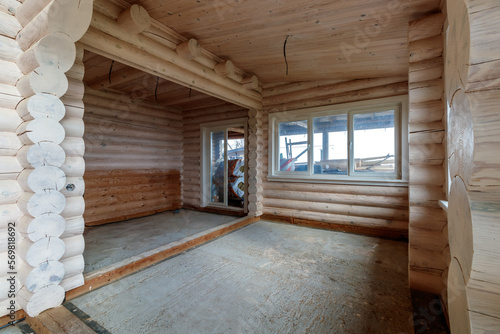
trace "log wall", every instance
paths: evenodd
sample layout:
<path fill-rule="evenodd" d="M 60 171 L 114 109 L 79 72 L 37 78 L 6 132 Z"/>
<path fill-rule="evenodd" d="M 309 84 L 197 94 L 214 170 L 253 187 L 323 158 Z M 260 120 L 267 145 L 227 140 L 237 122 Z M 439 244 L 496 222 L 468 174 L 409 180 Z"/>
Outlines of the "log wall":
<path fill-rule="evenodd" d="M 18 226 L 22 213 L 16 203 L 24 191 L 16 180 L 23 168 L 15 157 L 22 144 L 16 134 L 16 129 L 21 125 L 23 121 L 16 111 L 16 107 L 22 98 L 14 85 L 23 75 L 16 65 L 16 59 L 22 52 L 15 39 L 18 32 L 22 27 L 13 15 L 21 3 L 14 1 L 0 1 L 0 120 L 0 187 L 1 191 L 0 196 L 0 317 L 9 313 L 10 301 L 8 294 L 10 287 L 7 272 L 13 271 L 7 267 L 8 255 L 8 224 Z M 18 280 L 16 286 L 17 290 L 21 287 Z M 15 305 L 15 309 L 19 309 L 19 305 Z"/>
<path fill-rule="evenodd" d="M 85 157 L 86 169 L 84 177 L 86 184 L 85 199 L 86 209 L 84 215 L 86 226 L 98 225 L 152 214 L 163 211 L 181 208 L 182 136 L 182 116 L 180 111 L 174 108 L 166 109 L 151 102 L 134 100 L 126 95 L 96 91 L 87 87 L 84 100 L 86 108 L 84 117 L 85 129 Z"/>
<path fill-rule="evenodd" d="M 262 200 L 264 216 L 300 224 L 307 224 L 325 228 L 333 228 L 396 238 L 406 238 L 408 229 L 408 187 L 373 186 L 324 184 L 301 182 L 290 182 L 268 181 L 268 146 L 269 130 L 268 117 L 270 113 L 315 106 L 329 105 L 373 99 L 407 94 L 408 85 L 405 78 L 382 78 L 350 81 L 311 86 L 302 84 L 289 84 L 264 90 L 264 107 L 262 140 L 265 144 L 262 149 L 263 200 Z"/>
<path fill-rule="evenodd" d="M 442 33 L 445 18 L 442 13 L 438 13 L 409 22 L 409 101 L 410 105 L 409 116 L 410 185 L 409 190 L 410 210 L 409 243 L 409 276 L 411 288 L 439 295 L 445 293 L 444 283 L 448 262 L 448 242 L 446 234 L 446 215 L 439 205 L 439 200 L 446 199 L 444 124 L 445 104 L 443 100 L 444 90 L 443 78 L 444 64 L 442 55 L 444 39 Z"/>
<path fill-rule="evenodd" d="M 497 23 L 500 12 L 498 1 L 490 0 L 466 1 L 465 0 L 447 1 L 447 7 L 449 27 L 446 40 L 445 92 L 449 110 L 448 129 L 448 162 L 451 184 L 449 193 L 448 226 L 451 259 L 447 281 L 447 296 L 451 333 L 500 333 L 500 242 L 500 160 L 500 115 L 498 108 L 500 101 L 500 47 L 498 43 L 500 36 Z"/>
<path fill-rule="evenodd" d="M 92 0 L 61 2 L 54 1 L 0 1 L 0 46 L 2 50 L 0 58 L 2 75 L 0 92 L 2 113 L 2 159 L 9 158 L 1 163 L 1 182 L 12 181 L 2 184 L 10 190 L 2 193 L 2 204 L 14 204 L 2 210 L 2 222 L 6 221 L 17 232 L 9 235 L 9 251 L 10 267 L 2 267 L 2 277 L 7 271 L 18 279 L 15 296 L 18 304 L 31 317 L 49 308 L 59 306 L 64 299 L 65 291 L 83 284 L 83 218 L 84 205 L 83 198 L 84 186 L 82 177 L 84 168 L 83 155 L 83 82 L 83 49 L 75 47 L 75 42 L 82 37 L 89 25 L 92 11 Z M 2 284 L 2 291 L 11 290 Z M 2 307 L 2 314 L 11 308 Z M 5 256 L 2 266 L 8 264 Z"/>
<path fill-rule="evenodd" d="M 183 118 L 183 125 L 184 151 L 183 160 L 184 164 L 182 176 L 183 176 L 182 184 L 183 194 L 183 206 L 187 208 L 201 209 L 200 204 L 200 190 L 201 192 L 200 173 L 201 131 L 200 124 L 248 117 L 248 109 L 230 104 L 224 104 L 224 105 L 206 108 L 202 108 L 189 110 L 184 110 L 182 114 Z"/>

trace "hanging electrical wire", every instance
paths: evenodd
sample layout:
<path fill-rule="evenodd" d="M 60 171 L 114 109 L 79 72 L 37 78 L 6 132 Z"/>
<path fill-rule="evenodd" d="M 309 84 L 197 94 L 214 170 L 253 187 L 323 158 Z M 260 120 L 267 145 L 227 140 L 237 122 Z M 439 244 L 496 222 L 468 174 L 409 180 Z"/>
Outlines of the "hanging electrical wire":
<path fill-rule="evenodd" d="M 157 94 L 159 82 L 159 76 L 157 76 L 155 91 L 155 98 L 156 102 L 158 102 L 158 98 Z"/>
<path fill-rule="evenodd" d="M 111 84 L 111 76 L 114 63 L 114 60 L 112 60 L 111 65 L 109 70 L 108 79 L 110 86 Z"/>
<path fill-rule="evenodd" d="M 283 53 L 286 66 L 286 77 L 288 74 L 288 64 L 286 54 L 286 47 L 287 41 L 290 35 L 287 35 L 285 40 L 284 42 L 283 49 Z"/>

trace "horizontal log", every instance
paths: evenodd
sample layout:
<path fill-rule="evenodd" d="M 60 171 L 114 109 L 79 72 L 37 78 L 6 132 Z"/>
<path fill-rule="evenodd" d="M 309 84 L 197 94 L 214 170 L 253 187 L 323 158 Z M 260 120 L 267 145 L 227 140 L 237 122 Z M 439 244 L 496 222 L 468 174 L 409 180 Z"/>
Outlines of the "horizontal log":
<path fill-rule="evenodd" d="M 26 145 L 22 147 L 19 151 L 17 155 L 18 163 L 24 168 L 48 166 L 52 166 L 59 167 L 65 162 L 66 156 L 62 147 L 54 143 L 50 142 L 40 142 L 33 145 Z"/>
<path fill-rule="evenodd" d="M 20 210 L 16 204 L 12 204 L 8 205 L 3 205 L 1 206 L 0 215 L 0 229 L 7 229 L 7 226 L 9 222 L 15 222 L 19 220 L 23 215 L 23 214 Z"/>
<path fill-rule="evenodd" d="M 17 59 L 22 52 L 22 51 L 15 40 L 16 39 L 10 38 L 8 37 L 0 34 L 0 59 L 4 60 L 5 61 L 16 62 Z"/>
<path fill-rule="evenodd" d="M 50 213 L 44 214 L 36 218 L 34 218 L 28 215 L 24 215 L 19 221 L 19 224 L 17 225 L 17 229 L 21 235 L 25 238 L 27 238 L 33 242 L 37 242 L 37 241 L 47 237 L 51 237 L 58 238 L 62 235 L 65 229 L 65 221 L 63 217 L 57 214 Z"/>
<path fill-rule="evenodd" d="M 24 27 L 38 14 L 52 1 L 49 0 L 24 0 L 22 4 L 16 12 L 16 17 L 21 25 Z"/>
<path fill-rule="evenodd" d="M 418 291 L 422 291 L 434 294 L 435 295 L 440 295 L 444 291 L 445 287 L 441 275 L 443 271 L 441 270 L 419 270 L 419 268 L 412 268 L 411 266 L 409 273 L 410 288 Z"/>
<path fill-rule="evenodd" d="M 71 218 L 81 216 L 84 214 L 85 208 L 85 202 L 84 197 L 81 196 L 77 197 L 70 197 L 66 198 L 66 205 L 64 209 L 61 213 L 61 216 L 65 218 Z"/>
<path fill-rule="evenodd" d="M 22 28 L 15 16 L 9 14 L 2 11 L 0 11 L 0 34 L 7 37 L 15 39 L 18 33 L 21 29 Z"/>
<path fill-rule="evenodd" d="M 64 254 L 61 259 L 61 261 L 64 261 L 77 256 L 82 255 L 85 248 L 85 243 L 84 239 L 82 235 L 66 238 L 62 240 L 65 246 L 65 250 Z"/>
<path fill-rule="evenodd" d="M 64 151 L 67 157 L 83 157 L 84 154 L 86 149 L 86 146 L 83 138 L 71 137 L 66 136 L 64 140 L 62 141 L 60 145 Z"/>
<path fill-rule="evenodd" d="M 31 121 L 26 122 L 22 123 L 16 131 L 18 136 L 22 143 L 27 145 L 36 144 L 42 142 L 49 142 L 57 144 L 60 144 L 63 140 L 65 136 L 64 128 L 56 121 L 51 119 L 45 118 L 38 118 Z"/>
<path fill-rule="evenodd" d="M 0 155 L 5 156 L 15 156 L 19 150 L 22 146 L 22 144 L 18 137 L 16 133 L 12 132 L 0 132 Z"/>
<path fill-rule="evenodd" d="M 344 193 L 324 193 L 316 192 L 298 191 L 276 190 L 265 189 L 263 193 L 266 198 L 271 198 L 287 200 L 299 200 L 309 202 L 317 202 L 350 205 L 358 206 L 377 207 L 403 209 L 408 209 L 408 201 L 406 196 L 398 197 L 392 197 L 372 195 L 342 194 Z"/>
<path fill-rule="evenodd" d="M 336 94 L 334 96 L 315 98 L 305 101 L 298 101 L 290 103 L 285 103 L 278 105 L 266 105 L 264 110 L 267 112 L 275 112 L 305 108 L 322 106 L 368 100 L 379 98 L 406 95 L 408 92 L 408 84 L 406 80 L 402 82 L 353 91 Z"/>
<path fill-rule="evenodd" d="M 409 23 L 408 36 L 409 42 L 420 40 L 439 35 L 441 35 L 445 20 L 445 16 L 441 13 L 437 13 L 432 15 L 428 15 L 420 19 L 414 20 Z"/>
<path fill-rule="evenodd" d="M 35 218 L 48 213 L 60 214 L 65 207 L 66 203 L 65 197 L 59 191 L 53 190 L 48 190 L 42 193 L 36 193 L 24 192 L 19 199 L 17 203 L 22 212 L 27 215 L 30 215 Z"/>
<path fill-rule="evenodd" d="M 5 156 L 0 156 L 0 180 L 16 180 L 18 176 L 18 175 L 23 169 L 23 168 L 15 157 Z"/>
<path fill-rule="evenodd" d="M 373 186 L 353 186 L 345 187 L 345 185 L 325 184 L 299 183 L 273 182 L 264 182 L 263 185 L 265 191 L 270 190 L 275 190 L 307 192 L 329 193 L 359 195 L 391 196 L 400 197 L 406 197 L 408 194 L 408 189 L 405 187 L 395 187 Z"/>
<path fill-rule="evenodd" d="M 83 273 L 85 264 L 85 262 L 82 254 L 73 257 L 69 257 L 62 260 L 61 261 L 62 265 L 64 266 L 65 272 L 64 278 L 71 277 Z"/>
<path fill-rule="evenodd" d="M 154 116 L 141 113 L 135 111 L 125 112 L 123 110 L 110 108 L 110 107 L 97 106 L 86 102 L 86 107 L 85 112 L 90 113 L 96 116 L 96 117 L 101 116 L 107 117 L 118 120 L 123 122 L 127 122 L 150 127 L 152 126 L 164 128 L 170 128 L 178 129 L 182 127 L 182 123 L 178 120 L 174 120 L 167 118 Z"/>
<path fill-rule="evenodd" d="M 23 261 L 30 265 L 30 266 L 35 267 L 45 262 L 50 261 L 58 261 L 62 257 L 65 252 L 65 244 L 61 239 L 53 237 L 46 237 L 34 242 L 28 239 L 22 239 L 19 243 L 18 249 L 19 251 L 19 255 Z"/>
<path fill-rule="evenodd" d="M 414 247 L 410 244 L 409 251 L 409 265 L 413 268 L 421 268 L 430 269 L 443 270 L 447 269 L 448 265 L 443 255 L 440 251 L 436 251 Z M 411 230 L 410 228 L 410 240 L 412 239 Z"/>
<path fill-rule="evenodd" d="M 53 95 L 44 93 L 39 93 L 21 101 L 18 105 L 16 109 L 17 113 L 24 121 L 28 121 L 37 118 L 48 118 L 52 119 L 56 121 L 60 121 L 64 116 L 66 112 L 64 104 L 62 103 L 60 99 Z"/>
<path fill-rule="evenodd" d="M 67 197 L 74 197 L 83 196 L 85 192 L 85 185 L 83 177 L 68 177 L 65 184 L 61 190 L 61 193 Z"/>
<path fill-rule="evenodd" d="M 0 108 L 0 119 L 1 117 L 2 121 L 0 124 L 0 131 L 5 132 L 15 132 L 16 128 L 22 123 L 22 119 L 19 116 L 15 110 L 6 109 Z"/>
<path fill-rule="evenodd" d="M 149 168 L 154 169 L 162 169 L 169 170 L 173 169 L 180 170 L 182 167 L 182 161 L 178 161 L 158 160 L 154 162 L 154 164 L 150 161 L 146 161 L 138 159 L 136 160 L 131 160 L 131 159 L 120 161 L 111 161 L 108 159 L 93 159 L 88 161 L 87 159 L 85 168 L 92 171 L 99 170 L 105 170 L 122 169 L 126 167 L 133 169 L 145 169 Z M 79 176 L 77 175 L 71 175 L 74 176 Z M 68 173 L 65 174 L 69 175 Z"/>
<path fill-rule="evenodd" d="M 294 101 L 305 101 L 317 98 L 323 96 L 334 96 L 341 93 L 344 93 L 382 86 L 402 82 L 406 79 L 402 77 L 396 77 L 392 78 L 385 78 L 361 79 L 336 83 L 330 85 L 322 86 L 284 94 L 266 97 L 263 101 L 264 106 L 271 105 L 285 104 Z"/>
<path fill-rule="evenodd" d="M 409 98 L 411 103 L 419 103 L 428 101 L 441 100 L 443 96 L 444 92 L 443 79 L 436 79 L 434 80 L 411 83 L 409 85 Z"/>
<path fill-rule="evenodd" d="M 442 231 L 445 227 L 447 223 L 446 213 L 440 208 L 436 208 L 415 206 L 411 206 L 409 210 L 410 210 L 410 227 L 414 227 L 423 229 L 432 230 Z"/>
<path fill-rule="evenodd" d="M 62 263 L 58 261 L 48 261 L 38 265 L 34 267 L 30 266 L 23 262 L 21 262 L 20 266 L 18 271 L 20 280 L 29 291 L 34 293 L 38 292 L 41 288 L 52 285 L 56 285 L 60 283 L 63 278 L 65 273 L 65 269 Z"/>
<path fill-rule="evenodd" d="M 409 45 L 409 51 L 410 63 L 436 58 L 442 56 L 444 41 L 443 35 L 437 35 L 437 36 L 411 42 Z"/>
<path fill-rule="evenodd" d="M 22 96 L 26 98 L 39 93 L 46 93 L 61 97 L 68 91 L 68 80 L 62 70 L 48 66 L 41 66 L 28 73 L 17 81 L 16 88 Z"/>
<path fill-rule="evenodd" d="M 129 194 L 127 195 L 137 194 L 148 193 L 152 195 L 160 196 L 163 194 L 173 194 L 175 193 L 180 194 L 180 180 L 173 180 L 171 184 L 166 183 L 158 184 L 141 184 L 121 186 L 110 187 L 87 190 L 85 197 L 86 203 L 90 203 L 90 200 L 95 198 L 96 199 L 109 196 L 116 197 L 118 195 L 122 195 Z"/>
<path fill-rule="evenodd" d="M 26 169 L 21 172 L 17 180 L 19 184 L 25 191 L 30 192 L 41 193 L 48 190 L 53 190 L 60 191 L 65 185 L 66 181 L 66 177 L 63 171 L 57 167 L 51 166 L 43 166 L 33 169 Z"/>
<path fill-rule="evenodd" d="M 150 204 L 146 207 L 130 209 L 126 211 L 122 210 L 119 214 L 115 213 L 106 213 L 99 215 L 90 215 L 86 217 L 86 226 L 94 226 L 136 218 L 141 217 L 147 216 L 166 211 L 176 210 L 182 207 L 181 203 L 180 202 L 158 204 L 152 205 Z"/>
<path fill-rule="evenodd" d="M 85 226 L 83 217 L 81 216 L 76 216 L 78 217 L 67 218 L 66 221 L 66 225 L 63 234 L 61 235 L 61 239 L 65 239 L 78 236 L 83 234 Z"/>
<path fill-rule="evenodd" d="M 60 121 L 60 123 L 65 131 L 66 137 L 71 137 L 82 138 L 85 130 L 84 122 L 83 119 L 73 118 L 66 118 Z"/>
<path fill-rule="evenodd" d="M 281 209 L 264 207 L 263 212 L 266 215 L 273 215 L 287 217 L 292 217 L 296 219 L 312 220 L 320 222 L 338 224 L 342 224 L 352 226 L 375 229 L 379 230 L 381 232 L 385 230 L 398 232 L 402 235 L 407 235 L 407 231 L 408 227 L 407 222 L 386 220 L 373 218 L 348 216 L 325 213 L 321 213 L 309 211 L 301 211 L 290 209 Z"/>
<path fill-rule="evenodd" d="M 13 180 L 9 180 L 1 181 L 0 179 L 0 190 L 1 188 L 0 197 L 0 204 L 1 206 L 11 204 L 15 204 L 23 192 L 22 188 L 19 185 L 17 181 Z"/>
<path fill-rule="evenodd" d="M 22 98 L 16 87 L 10 85 L 0 84 L 0 108 L 15 110 L 17 105 L 22 99 Z"/>
<path fill-rule="evenodd" d="M 438 201 L 441 200 L 445 200 L 444 189 L 440 186 L 416 185 L 411 185 L 409 191 L 409 198 L 410 206 L 422 206 L 438 208 L 440 207 Z"/>
<path fill-rule="evenodd" d="M 0 74 L 1 72 L 0 79 L 0 84 L 10 85 L 15 86 L 18 80 L 23 77 L 23 75 L 15 63 L 9 61 L 1 60 L 0 58 Z"/>
<path fill-rule="evenodd" d="M 443 163 L 445 156 L 445 152 L 443 144 L 416 144 L 410 143 L 409 149 L 410 161 L 410 165 L 440 165 Z"/>
<path fill-rule="evenodd" d="M 85 198 L 86 213 L 90 213 L 99 212 L 100 208 L 105 208 L 110 205 L 123 204 L 130 202 L 136 202 L 154 200 L 174 201 L 178 201 L 180 198 L 180 188 L 178 188 L 177 191 L 173 190 L 164 190 L 154 191 L 142 193 L 131 193 L 113 194 L 108 196 L 104 196 L 91 198 Z"/>
<path fill-rule="evenodd" d="M 172 107 L 160 107 L 150 101 L 134 99 L 126 95 L 94 90 L 87 87 L 84 99 L 85 104 L 97 106 L 114 110 L 121 110 L 127 112 L 139 113 L 160 118 L 165 118 L 177 121 L 182 120 L 182 116 L 179 110 Z"/>
<path fill-rule="evenodd" d="M 17 37 L 18 44 L 23 50 L 27 50 L 31 46 L 45 36 L 55 32 L 60 32 L 69 36 L 73 42 L 78 41 L 83 35 L 89 26 L 92 16 L 93 0 L 81 0 L 77 2 L 71 1 L 53 1 L 33 17 L 19 33 Z"/>
<path fill-rule="evenodd" d="M 77 288 L 84 285 L 85 283 L 83 274 L 77 274 L 77 275 L 65 278 L 63 280 L 60 285 L 63 287 L 66 292 Z"/>
<path fill-rule="evenodd" d="M 86 166 L 84 158 L 80 156 L 81 157 L 66 157 L 64 164 L 60 167 L 64 172 L 67 177 L 81 177 L 84 175 Z"/>
<path fill-rule="evenodd" d="M 64 299 L 65 293 L 64 289 L 59 285 L 50 285 L 40 289 L 40 290 L 35 293 L 31 293 L 26 286 L 22 287 L 18 294 L 18 298 L 17 300 L 24 311 L 31 317 L 36 317 L 42 312 L 48 309 L 56 307 L 61 305 Z"/>
<path fill-rule="evenodd" d="M 396 209 L 388 208 L 341 204 L 329 202 L 326 203 L 320 202 L 300 201 L 288 199 L 277 199 L 266 197 L 262 202 L 265 207 L 291 209 L 300 211 L 321 212 L 341 215 L 363 217 L 371 217 L 380 219 L 395 220 L 403 221 L 408 219 L 408 210 L 402 209 Z"/>
<path fill-rule="evenodd" d="M 444 61 L 443 57 L 439 57 L 418 62 L 410 63 L 409 72 L 409 82 L 416 82 L 432 80 L 437 79 L 443 77 L 444 67 Z"/>
<path fill-rule="evenodd" d="M 448 243 L 445 239 L 441 231 L 433 230 L 428 230 L 420 228 L 412 227 L 410 225 L 409 232 L 411 247 L 421 249 L 429 250 L 442 253 L 441 252 L 447 247 Z"/>
<path fill-rule="evenodd" d="M 142 200 L 134 202 L 120 203 L 104 206 L 97 207 L 86 211 L 84 216 L 87 226 L 91 225 L 92 217 L 100 215 L 118 216 L 136 212 L 146 212 L 154 207 L 169 207 L 177 203 L 171 199 L 163 198 L 158 198 L 154 199 Z M 180 199 L 177 201 L 180 202 Z"/>
<path fill-rule="evenodd" d="M 421 166 L 410 166 L 410 186 L 415 185 L 426 185 L 430 186 L 443 187 L 445 184 L 445 171 L 443 166 L 435 165 L 431 165 L 427 166 L 423 165 Z"/>
<path fill-rule="evenodd" d="M 76 52 L 75 44 L 67 34 L 56 32 L 42 37 L 41 39 L 22 54 L 20 56 L 17 61 L 17 65 L 22 72 L 26 74 L 41 66 L 55 67 L 63 72 L 67 72 L 72 67 L 74 62 L 75 62 Z"/>

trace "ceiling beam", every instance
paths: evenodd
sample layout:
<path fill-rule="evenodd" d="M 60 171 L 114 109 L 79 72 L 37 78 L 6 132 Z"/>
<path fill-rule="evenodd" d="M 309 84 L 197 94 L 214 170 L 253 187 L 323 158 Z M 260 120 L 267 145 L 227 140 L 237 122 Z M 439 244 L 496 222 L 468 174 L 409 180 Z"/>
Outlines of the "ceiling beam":
<path fill-rule="evenodd" d="M 235 104 L 254 109 L 261 109 L 261 94 L 253 90 L 246 89 L 242 84 L 231 79 L 218 76 L 213 70 L 196 62 L 184 59 L 172 49 L 149 38 L 144 34 L 133 35 L 125 32 L 116 21 L 105 15 L 94 10 L 93 20 L 90 28 L 80 41 L 88 50 L 105 56 L 154 75 L 197 90 Z"/>

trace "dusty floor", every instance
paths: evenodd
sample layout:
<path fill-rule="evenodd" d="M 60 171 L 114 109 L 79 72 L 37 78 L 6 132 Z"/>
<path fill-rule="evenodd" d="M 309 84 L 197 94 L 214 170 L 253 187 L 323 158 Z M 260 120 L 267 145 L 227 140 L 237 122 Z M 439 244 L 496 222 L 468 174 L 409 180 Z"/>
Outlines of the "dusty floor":
<path fill-rule="evenodd" d="M 181 239 L 223 224 L 235 220 L 235 217 L 181 209 L 177 213 L 170 211 L 161 213 L 151 216 L 133 219 L 127 221 L 99 226 L 86 229 L 84 236 L 86 245 L 84 253 L 85 265 L 85 274 L 128 258 Z"/>
<path fill-rule="evenodd" d="M 71 302 L 112 333 L 357 333 L 414 333 L 410 320 L 412 312 L 410 293 L 407 287 L 407 243 L 261 221 L 73 300 Z"/>

